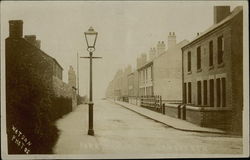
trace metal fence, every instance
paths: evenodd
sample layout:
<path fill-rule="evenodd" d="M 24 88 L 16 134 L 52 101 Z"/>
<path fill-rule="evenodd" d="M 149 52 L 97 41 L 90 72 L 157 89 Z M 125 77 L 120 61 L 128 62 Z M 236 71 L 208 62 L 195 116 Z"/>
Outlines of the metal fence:
<path fill-rule="evenodd" d="M 162 97 L 157 95 L 153 95 L 155 96 L 142 96 L 140 97 L 141 101 L 141 102 L 140 106 L 143 107 L 156 111 L 161 112 L 162 110 Z"/>

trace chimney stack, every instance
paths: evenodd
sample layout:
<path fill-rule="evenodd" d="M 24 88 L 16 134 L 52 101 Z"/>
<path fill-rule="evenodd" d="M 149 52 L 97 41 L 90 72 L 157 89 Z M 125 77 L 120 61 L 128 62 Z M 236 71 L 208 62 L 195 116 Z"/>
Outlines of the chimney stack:
<path fill-rule="evenodd" d="M 36 39 L 36 35 L 26 35 L 25 34 L 24 39 L 30 43 L 31 44 L 35 46 L 36 46 L 36 42 L 37 44 Z"/>
<path fill-rule="evenodd" d="M 165 46 L 166 48 L 164 41 L 158 41 L 157 48 L 157 56 L 161 54 L 165 51 Z"/>
<path fill-rule="evenodd" d="M 173 33 L 169 32 L 168 39 L 168 48 L 170 48 L 176 45 L 176 37 L 175 32 L 171 32 Z"/>
<path fill-rule="evenodd" d="M 155 58 L 156 57 L 155 48 L 150 48 L 149 55 L 149 60 L 151 60 Z"/>
<path fill-rule="evenodd" d="M 10 20 L 9 23 L 9 37 L 12 38 L 22 38 L 23 36 L 23 21 L 21 20 Z"/>
<path fill-rule="evenodd" d="M 225 18 L 230 14 L 230 6 L 214 6 L 214 24 L 216 24 L 223 20 Z"/>

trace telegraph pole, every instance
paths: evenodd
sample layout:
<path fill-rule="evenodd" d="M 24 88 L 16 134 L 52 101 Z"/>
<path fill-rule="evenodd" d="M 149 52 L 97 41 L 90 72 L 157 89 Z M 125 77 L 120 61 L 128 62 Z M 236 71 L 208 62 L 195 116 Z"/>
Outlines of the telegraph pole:
<path fill-rule="evenodd" d="M 79 96 L 79 56 L 77 51 L 77 92 Z"/>

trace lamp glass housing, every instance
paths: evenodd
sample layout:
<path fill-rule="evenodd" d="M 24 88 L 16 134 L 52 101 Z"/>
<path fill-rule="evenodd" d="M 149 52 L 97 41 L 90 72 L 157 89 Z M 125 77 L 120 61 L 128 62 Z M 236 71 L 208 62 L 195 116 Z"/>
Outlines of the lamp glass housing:
<path fill-rule="evenodd" d="M 86 49 L 89 51 L 93 51 L 95 50 L 95 46 L 98 33 L 99 32 L 93 31 L 95 30 L 91 27 L 90 27 L 87 32 L 84 32 L 87 45 L 88 48 Z"/>

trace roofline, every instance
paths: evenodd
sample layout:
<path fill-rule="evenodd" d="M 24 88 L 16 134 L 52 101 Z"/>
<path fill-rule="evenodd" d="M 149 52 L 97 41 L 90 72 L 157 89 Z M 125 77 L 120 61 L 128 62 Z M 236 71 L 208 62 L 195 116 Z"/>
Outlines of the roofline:
<path fill-rule="evenodd" d="M 56 62 L 61 69 L 64 70 L 62 66 L 58 63 L 56 59 L 49 55 L 39 48 L 29 42 L 24 38 L 22 36 L 21 40 L 22 39 L 26 42 L 33 47 L 34 47 L 40 51 L 46 56 L 50 57 L 54 62 Z"/>
<path fill-rule="evenodd" d="M 224 26 L 225 25 L 231 22 L 229 21 L 231 20 L 227 21 L 219 25 L 205 33 L 196 38 L 192 41 L 181 48 L 182 50 L 190 46 L 191 46 L 199 41 L 205 37 L 209 36 L 211 34 L 217 30 L 218 30 Z"/>
<path fill-rule="evenodd" d="M 64 69 L 63 68 L 58 62 L 55 58 L 51 57 L 58 65 L 63 71 Z"/>
<path fill-rule="evenodd" d="M 213 33 L 211 32 L 214 32 L 222 27 L 223 27 L 227 24 L 231 22 L 235 16 L 239 14 L 241 12 L 243 11 L 242 7 L 238 12 L 238 13 L 234 13 L 236 14 L 231 17 L 232 18 L 227 19 L 227 17 L 223 20 L 217 24 L 211 26 L 211 27 L 215 26 L 214 27 L 213 29 L 212 27 L 210 31 L 208 27 L 208 31 L 204 33 L 197 37 L 187 44 L 181 48 L 182 50 L 194 44 L 198 41 L 207 36 L 210 36 L 208 35 Z M 230 13 L 233 14 L 234 10 Z M 237 8 L 236 6 L 235 10 Z"/>
<path fill-rule="evenodd" d="M 137 69 L 137 71 L 139 71 L 151 65 L 152 63 L 153 65 L 153 60 L 152 60 L 148 62 Z"/>

